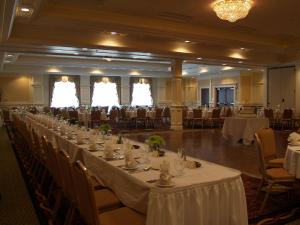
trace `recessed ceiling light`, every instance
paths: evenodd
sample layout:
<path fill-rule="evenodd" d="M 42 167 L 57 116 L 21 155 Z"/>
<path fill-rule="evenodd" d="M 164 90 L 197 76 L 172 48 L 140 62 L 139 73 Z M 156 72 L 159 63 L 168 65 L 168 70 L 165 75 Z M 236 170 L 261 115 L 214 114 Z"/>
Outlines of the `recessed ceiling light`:
<path fill-rule="evenodd" d="M 47 72 L 52 73 L 59 73 L 62 71 L 56 68 L 51 68 L 47 70 Z"/>
<path fill-rule="evenodd" d="M 239 49 L 244 50 L 246 49 L 242 47 Z"/>
<path fill-rule="evenodd" d="M 190 41 L 188 40 L 186 40 L 185 43 L 190 43 Z"/>
<path fill-rule="evenodd" d="M 29 12 L 31 10 L 29 8 L 23 7 L 22 6 L 21 11 L 25 12 Z"/>
<path fill-rule="evenodd" d="M 82 48 L 83 51 L 87 51 L 89 49 L 87 48 Z"/>
<path fill-rule="evenodd" d="M 244 62 L 242 61 L 238 61 L 239 64 L 242 64 Z"/>
<path fill-rule="evenodd" d="M 115 35 L 119 33 L 112 31 L 114 32 L 110 32 L 111 35 Z"/>
<path fill-rule="evenodd" d="M 108 58 L 105 58 L 103 59 L 109 62 L 113 60 L 109 58 Z"/>
<path fill-rule="evenodd" d="M 248 69 L 246 70 L 251 71 L 251 69 Z"/>
<path fill-rule="evenodd" d="M 208 72 L 208 69 L 206 68 L 204 68 L 200 70 L 200 73 L 204 73 Z"/>
<path fill-rule="evenodd" d="M 202 58 L 200 57 L 196 58 L 199 60 L 202 60 Z"/>
<path fill-rule="evenodd" d="M 7 57 L 13 57 L 13 55 L 12 54 L 8 54 Z"/>
<path fill-rule="evenodd" d="M 224 63 L 225 64 L 221 64 L 224 66 L 228 65 Z"/>
<path fill-rule="evenodd" d="M 79 53 L 77 52 L 72 53 L 75 55 L 79 55 Z"/>
<path fill-rule="evenodd" d="M 142 74 L 138 71 L 132 71 L 131 70 L 130 75 L 137 76 Z"/>
<path fill-rule="evenodd" d="M 98 70 L 95 70 L 91 71 L 91 74 L 103 74 L 103 72 L 102 71 L 97 69 Z"/>
<path fill-rule="evenodd" d="M 226 66 L 221 69 L 224 71 L 233 69 L 233 67 L 227 66 Z"/>

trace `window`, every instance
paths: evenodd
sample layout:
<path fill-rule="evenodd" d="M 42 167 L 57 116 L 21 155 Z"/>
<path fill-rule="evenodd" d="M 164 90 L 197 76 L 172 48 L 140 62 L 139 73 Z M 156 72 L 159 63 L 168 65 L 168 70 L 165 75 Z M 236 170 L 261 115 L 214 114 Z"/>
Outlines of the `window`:
<path fill-rule="evenodd" d="M 132 101 L 131 105 L 135 105 L 134 106 L 138 105 L 140 106 L 153 105 L 153 100 L 151 95 L 150 84 L 144 83 L 134 83 L 133 86 L 132 97 Z"/>
<path fill-rule="evenodd" d="M 53 91 L 51 103 L 51 107 L 59 108 L 62 107 L 78 107 L 79 105 L 79 101 L 76 95 L 76 89 L 75 84 L 74 82 L 64 81 L 58 81 L 60 82 L 55 82 Z"/>
<path fill-rule="evenodd" d="M 119 106 L 119 99 L 117 91 L 117 85 L 116 83 L 106 82 L 98 82 L 94 83 L 94 89 L 92 99 L 92 106 L 109 106 L 109 110 L 112 106 Z"/>

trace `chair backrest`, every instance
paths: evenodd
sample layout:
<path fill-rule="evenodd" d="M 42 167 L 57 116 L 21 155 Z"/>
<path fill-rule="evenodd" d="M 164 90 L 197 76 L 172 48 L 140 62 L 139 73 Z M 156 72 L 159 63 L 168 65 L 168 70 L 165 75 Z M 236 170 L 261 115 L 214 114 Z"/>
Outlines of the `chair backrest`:
<path fill-rule="evenodd" d="M 78 111 L 74 110 L 69 110 L 68 113 L 69 113 L 69 117 L 70 119 L 74 119 L 78 120 Z"/>
<path fill-rule="evenodd" d="M 226 110 L 225 117 L 232 117 L 232 110 L 229 106 Z"/>
<path fill-rule="evenodd" d="M 264 116 L 269 119 L 273 119 L 274 117 L 273 109 L 264 109 Z"/>
<path fill-rule="evenodd" d="M 165 107 L 163 111 L 163 117 L 170 117 L 171 113 L 170 112 L 170 108 L 169 107 Z"/>
<path fill-rule="evenodd" d="M 137 117 L 140 118 L 145 118 L 146 116 L 146 109 L 142 108 L 138 108 L 137 111 Z"/>
<path fill-rule="evenodd" d="M 101 115 L 101 111 L 97 110 L 92 110 L 91 113 L 91 120 L 94 121 L 100 121 Z"/>
<path fill-rule="evenodd" d="M 193 109 L 193 118 L 199 118 L 197 119 L 202 118 L 202 110 L 200 109 Z"/>
<path fill-rule="evenodd" d="M 156 119 L 160 119 L 162 117 L 163 109 L 161 108 L 155 108 L 155 117 Z"/>
<path fill-rule="evenodd" d="M 255 138 L 258 152 L 259 162 L 260 166 L 259 164 L 259 170 L 262 175 L 265 176 L 266 174 L 267 165 L 265 161 L 264 153 L 262 143 L 260 138 L 259 137 L 258 133 L 255 133 Z"/>
<path fill-rule="evenodd" d="M 61 170 L 62 184 L 62 188 L 65 195 L 70 201 L 75 202 L 76 202 L 76 198 L 75 187 L 73 182 L 72 173 L 72 168 L 71 161 L 69 156 L 65 151 L 61 150 L 59 150 L 59 151 L 57 154 L 57 161 Z"/>
<path fill-rule="evenodd" d="M 219 109 L 213 109 L 212 114 L 212 118 L 220 118 L 221 109 L 217 108 Z"/>
<path fill-rule="evenodd" d="M 98 218 L 98 212 L 93 192 L 94 192 L 93 187 L 91 183 L 89 175 L 86 168 L 83 165 L 80 161 L 77 161 L 72 164 L 72 170 L 74 186 L 76 187 L 77 205 L 81 215 L 84 219 L 87 224 L 90 225 L 99 225 Z"/>
<path fill-rule="evenodd" d="M 56 152 L 57 150 L 50 141 L 46 141 L 47 151 L 48 151 L 47 158 L 48 162 L 49 160 L 49 168 L 51 175 L 52 175 L 55 182 L 58 186 L 61 186 L 62 182 L 62 180 L 60 168 L 58 164 L 57 158 L 57 154 Z"/>
<path fill-rule="evenodd" d="M 187 108 L 183 108 L 182 111 L 182 119 L 186 119 L 187 118 L 188 110 Z"/>
<path fill-rule="evenodd" d="M 293 110 L 291 109 L 285 109 L 283 113 L 283 114 L 282 118 L 285 119 L 292 119 L 293 115 Z"/>
<path fill-rule="evenodd" d="M 268 158 L 276 156 L 276 143 L 274 131 L 270 128 L 265 128 L 267 129 L 262 129 L 260 130 L 256 133 L 258 138 L 259 138 L 261 144 L 261 148 L 262 152 L 264 158 Z"/>

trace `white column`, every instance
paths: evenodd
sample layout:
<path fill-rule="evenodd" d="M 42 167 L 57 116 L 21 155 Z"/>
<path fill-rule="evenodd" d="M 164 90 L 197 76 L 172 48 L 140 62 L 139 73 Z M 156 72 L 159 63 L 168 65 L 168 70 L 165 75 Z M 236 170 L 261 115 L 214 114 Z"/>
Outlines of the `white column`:
<path fill-rule="evenodd" d="M 182 60 L 175 60 L 172 64 L 172 76 L 173 74 L 172 81 L 172 96 L 171 115 L 171 129 L 176 130 L 182 130 L 182 80 Z"/>
<path fill-rule="evenodd" d="M 44 77 L 41 75 L 34 75 L 33 77 L 32 75 L 32 80 L 31 84 L 32 88 L 32 103 L 34 104 L 43 105 L 45 104 L 46 106 L 48 102 L 44 102 Z"/>
<path fill-rule="evenodd" d="M 91 104 L 90 87 L 90 76 L 82 75 L 84 76 L 80 76 L 80 101 L 81 105 L 89 105 Z"/>
<path fill-rule="evenodd" d="M 120 99 L 121 105 L 130 105 L 130 78 L 128 77 L 122 77 L 121 80 L 121 101 Z"/>
<path fill-rule="evenodd" d="M 295 103 L 296 111 L 299 116 L 300 112 L 300 64 L 299 62 L 296 66 L 296 81 L 295 96 Z"/>

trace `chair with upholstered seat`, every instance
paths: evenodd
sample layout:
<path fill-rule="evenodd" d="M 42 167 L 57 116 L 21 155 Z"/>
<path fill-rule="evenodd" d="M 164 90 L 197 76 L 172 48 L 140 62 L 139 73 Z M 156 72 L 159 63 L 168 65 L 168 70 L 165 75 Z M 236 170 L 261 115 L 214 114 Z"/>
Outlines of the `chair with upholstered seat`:
<path fill-rule="evenodd" d="M 203 127 L 204 121 L 202 115 L 202 111 L 199 107 L 198 109 L 193 109 L 193 118 L 191 119 L 192 121 L 192 127 L 194 128 L 196 123 L 199 122 L 200 122 L 202 129 Z"/>
<path fill-rule="evenodd" d="M 267 164 L 268 169 L 269 168 L 276 167 L 283 167 L 284 159 L 277 156 L 275 134 L 273 130 L 274 129 L 268 128 L 266 129 L 262 129 L 257 132 L 257 137 L 260 139 L 261 145 L 263 152 L 264 159 Z"/>
<path fill-rule="evenodd" d="M 113 199 L 114 193 L 107 189 L 96 191 L 94 191 L 91 180 L 90 175 L 87 170 L 79 160 L 73 163 L 72 169 L 74 185 L 76 186 L 77 203 L 80 214 L 88 225 L 145 225 L 145 216 L 129 208 L 123 207 L 115 209 L 115 201 L 109 202 Z M 100 208 L 97 202 L 104 204 Z"/>
<path fill-rule="evenodd" d="M 294 175 L 289 174 L 288 171 L 283 168 L 269 168 L 269 167 L 265 160 L 266 150 L 266 139 L 261 139 L 261 134 L 256 132 L 255 136 L 259 154 L 260 168 L 260 172 L 262 176 L 262 179 L 258 189 L 258 195 L 259 195 L 264 184 L 267 184 L 266 193 L 262 203 L 259 211 L 260 213 L 262 212 L 264 208 L 270 193 L 278 192 L 287 191 L 294 189 L 295 189 L 295 184 L 296 180 Z M 280 184 L 285 189 L 281 188 L 280 189 L 276 188 L 275 184 Z M 266 131 L 269 132 L 271 131 Z"/>

